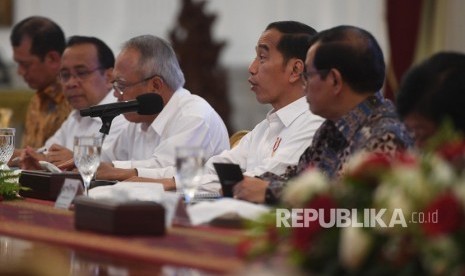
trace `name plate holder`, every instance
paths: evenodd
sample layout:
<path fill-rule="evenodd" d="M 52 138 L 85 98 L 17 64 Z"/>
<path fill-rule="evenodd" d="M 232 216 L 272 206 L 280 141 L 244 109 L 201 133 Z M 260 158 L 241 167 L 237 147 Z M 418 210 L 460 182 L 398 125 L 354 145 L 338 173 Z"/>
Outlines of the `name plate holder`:
<path fill-rule="evenodd" d="M 69 209 L 75 197 L 78 193 L 78 191 L 82 191 L 82 185 L 83 185 L 81 181 L 77 179 L 69 179 L 69 178 L 64 180 L 60 194 L 59 194 L 54 206 L 55 208 L 64 209 Z"/>

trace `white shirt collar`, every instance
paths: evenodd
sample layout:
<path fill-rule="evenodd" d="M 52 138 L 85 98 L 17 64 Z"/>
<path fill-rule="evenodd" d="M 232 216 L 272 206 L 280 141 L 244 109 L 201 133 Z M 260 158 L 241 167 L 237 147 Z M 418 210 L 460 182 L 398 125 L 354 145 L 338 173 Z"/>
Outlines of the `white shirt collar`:
<path fill-rule="evenodd" d="M 179 112 L 181 98 L 191 94 L 189 91 L 183 88 L 180 88 L 174 92 L 170 100 L 166 103 L 162 110 L 155 119 L 152 123 L 150 127 L 154 129 L 154 131 L 160 135 L 163 131 L 166 126 L 174 115 Z"/>
<path fill-rule="evenodd" d="M 306 112 L 309 112 L 309 106 L 306 100 L 306 97 L 301 97 L 293 102 L 278 110 L 273 109 L 269 111 L 266 117 L 268 121 L 272 120 L 272 116 L 277 116 L 282 123 L 283 123 L 285 127 L 287 127 L 292 124 L 292 122 L 296 119 L 302 114 Z"/>

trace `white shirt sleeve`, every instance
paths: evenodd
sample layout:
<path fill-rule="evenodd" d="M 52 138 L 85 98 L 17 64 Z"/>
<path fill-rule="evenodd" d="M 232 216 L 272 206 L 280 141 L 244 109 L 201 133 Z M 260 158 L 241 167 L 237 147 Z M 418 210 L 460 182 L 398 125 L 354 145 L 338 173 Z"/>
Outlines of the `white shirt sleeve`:
<path fill-rule="evenodd" d="M 50 148 L 53 144 L 56 144 L 64 146 L 71 150 L 73 150 L 73 149 L 67 142 L 67 137 L 72 136 L 74 140 L 74 136 L 75 131 L 72 130 L 72 126 L 76 124 L 75 116 L 77 111 L 73 110 L 68 116 L 66 120 L 64 121 L 60 127 L 52 136 L 48 138 L 44 145 L 46 149 Z"/>
<path fill-rule="evenodd" d="M 297 164 L 301 155 L 310 144 L 316 131 L 324 120 L 322 118 L 314 115 L 309 112 L 305 112 L 300 115 L 287 126 L 276 124 L 276 116 L 271 120 L 265 120 L 256 126 L 253 130 L 243 137 L 237 146 L 228 151 L 224 151 L 220 154 L 209 159 L 206 165 L 205 174 L 201 182 L 200 190 L 207 191 L 219 188 L 218 179 L 212 163 L 234 163 L 239 164 L 246 176 L 257 176 L 267 172 L 272 172 L 278 174 L 284 173 L 288 167 Z M 278 136 L 280 141 L 276 143 Z"/>
<path fill-rule="evenodd" d="M 170 133 L 164 134 L 160 139 L 160 143 L 152 150 L 153 152 L 149 159 L 137 160 L 113 161 L 114 166 L 118 168 L 137 168 L 138 172 L 138 176 L 154 178 L 166 178 L 174 176 L 175 152 L 176 145 L 193 145 L 200 146 L 206 150 L 206 156 L 212 156 L 215 150 L 211 145 L 211 127 L 217 127 L 215 126 L 209 126 L 203 118 L 192 116 L 186 116 L 184 119 L 171 124 L 165 131 Z"/>

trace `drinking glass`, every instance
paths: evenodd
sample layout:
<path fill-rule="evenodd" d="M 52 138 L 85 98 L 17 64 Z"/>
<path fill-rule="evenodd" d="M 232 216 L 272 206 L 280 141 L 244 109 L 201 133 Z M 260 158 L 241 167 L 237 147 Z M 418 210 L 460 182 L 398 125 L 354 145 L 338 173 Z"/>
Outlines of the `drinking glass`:
<path fill-rule="evenodd" d="M 14 152 L 15 129 L 13 128 L 0 128 L 0 170 L 4 170 L 8 168 L 7 164 Z"/>
<path fill-rule="evenodd" d="M 100 163 L 100 158 L 102 141 L 102 137 L 86 136 L 76 136 L 74 139 L 74 147 L 73 151 L 74 157 L 74 161 L 77 168 L 82 177 L 84 186 L 84 193 L 87 197 L 90 183 Z"/>
<path fill-rule="evenodd" d="M 185 202 L 187 205 L 191 204 L 196 192 L 199 180 L 203 172 L 204 165 L 205 161 L 205 155 L 204 150 L 200 147 L 182 146 L 184 147 L 176 147 L 176 169 L 177 179 L 180 183 L 183 190 Z"/>

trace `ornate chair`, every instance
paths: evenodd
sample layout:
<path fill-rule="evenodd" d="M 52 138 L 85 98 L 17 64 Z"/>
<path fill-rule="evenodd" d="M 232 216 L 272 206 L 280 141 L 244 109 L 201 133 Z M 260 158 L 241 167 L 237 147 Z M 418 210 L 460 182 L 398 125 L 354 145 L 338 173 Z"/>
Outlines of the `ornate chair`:
<path fill-rule="evenodd" d="M 230 136 L 230 147 L 232 148 L 238 144 L 242 137 L 246 135 L 249 131 L 250 130 L 241 130 L 234 133 L 234 134 Z"/>
<path fill-rule="evenodd" d="M 10 125 L 11 118 L 13 114 L 13 110 L 10 108 L 8 108 L 0 107 L 0 127 L 3 128 L 9 127 Z"/>

